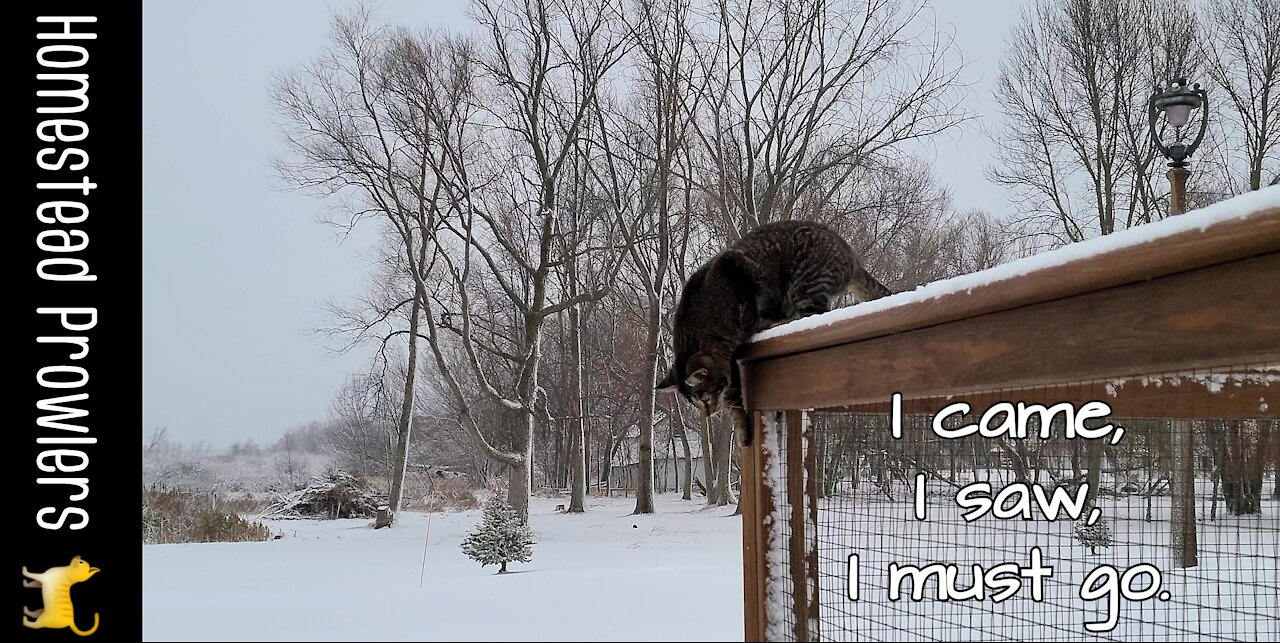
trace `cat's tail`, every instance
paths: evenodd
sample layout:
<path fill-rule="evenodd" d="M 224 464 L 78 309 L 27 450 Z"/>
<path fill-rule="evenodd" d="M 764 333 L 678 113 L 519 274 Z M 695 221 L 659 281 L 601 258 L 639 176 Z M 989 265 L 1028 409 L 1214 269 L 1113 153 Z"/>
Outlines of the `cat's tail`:
<path fill-rule="evenodd" d="M 864 268 L 859 268 L 855 273 L 851 283 L 850 288 L 859 299 L 861 301 L 865 302 L 894 294 L 894 292 L 874 277 Z"/>
<path fill-rule="evenodd" d="M 92 627 L 86 631 L 80 631 L 77 627 L 73 620 L 70 625 L 70 629 L 76 634 L 80 636 L 88 636 L 94 633 L 98 627 L 99 623 L 99 613 L 94 613 L 94 622 Z"/>

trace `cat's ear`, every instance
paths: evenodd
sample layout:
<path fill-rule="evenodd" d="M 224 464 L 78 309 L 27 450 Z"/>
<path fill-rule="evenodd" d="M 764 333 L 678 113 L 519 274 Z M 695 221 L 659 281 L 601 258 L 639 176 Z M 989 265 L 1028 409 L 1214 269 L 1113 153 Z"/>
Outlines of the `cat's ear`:
<path fill-rule="evenodd" d="M 722 253 L 719 261 L 723 273 L 737 289 L 745 293 L 753 292 L 759 282 L 759 269 L 755 262 L 739 251 L 732 249 L 728 249 Z"/>
<path fill-rule="evenodd" d="M 659 391 L 664 391 L 674 389 L 677 385 L 677 375 L 674 368 L 669 368 L 662 380 L 657 383 L 655 389 Z"/>
<path fill-rule="evenodd" d="M 725 250 L 720 257 L 720 261 L 722 266 L 725 271 L 753 280 L 756 278 L 757 268 L 756 263 L 738 250 L 730 248 Z"/>

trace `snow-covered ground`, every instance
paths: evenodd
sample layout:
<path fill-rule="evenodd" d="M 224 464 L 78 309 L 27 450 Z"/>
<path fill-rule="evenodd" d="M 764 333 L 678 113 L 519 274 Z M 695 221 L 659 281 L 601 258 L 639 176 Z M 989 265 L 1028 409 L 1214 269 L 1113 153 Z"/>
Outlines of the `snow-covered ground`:
<path fill-rule="evenodd" d="M 658 514 L 630 516 L 634 498 L 591 499 L 586 515 L 557 514 L 554 507 L 565 500 L 534 498 L 531 523 L 537 539 L 531 563 L 511 565 L 512 574 L 501 576 L 465 557 L 458 548 L 462 537 L 479 522 L 479 511 L 427 515 L 407 514 L 393 529 L 373 531 L 366 520 L 270 522 L 272 529 L 285 531 L 285 539 L 268 542 L 144 546 L 143 594 L 144 638 L 150 640 L 742 640 L 743 606 L 740 517 L 730 516 L 733 508 L 707 508 L 702 500 L 680 501 L 677 494 L 658 497 Z M 424 575 L 421 570 L 428 526 Z"/>
<path fill-rule="evenodd" d="M 463 556 L 458 544 L 479 520 L 479 512 L 406 515 L 395 528 L 374 532 L 366 520 L 270 522 L 285 538 L 272 542 L 144 546 L 144 637 L 148 640 L 651 640 L 741 641 L 743 616 L 740 519 L 727 508 L 713 508 L 669 494 L 658 496 L 658 514 L 632 517 L 633 498 L 593 499 L 586 515 L 556 514 L 557 499 L 534 498 L 532 525 L 537 539 L 531 564 L 513 564 L 513 573 L 502 577 Z M 929 499 L 929 520 L 915 520 L 905 488 L 892 503 L 873 493 L 824 499 L 819 532 L 824 640 L 1045 639 L 1153 640 L 1186 638 L 1276 640 L 1280 635 L 1280 581 L 1277 566 L 1278 503 L 1267 498 L 1261 516 L 1208 518 L 1202 505 L 1198 523 L 1199 567 L 1183 571 L 1170 566 L 1168 498 L 1155 499 L 1148 523 L 1146 502 L 1139 498 L 1104 498 L 1101 505 L 1115 542 L 1094 554 L 1074 540 L 1070 520 L 960 520 L 958 508 L 940 496 Z M 1007 603 L 888 600 L 888 565 L 960 564 L 958 589 L 972 586 L 971 564 L 987 569 L 1004 562 L 1026 563 L 1033 547 L 1042 549 L 1043 563 L 1055 569 L 1044 584 L 1044 602 L 1030 602 L 1028 586 Z M 1121 601 L 1115 631 L 1093 636 L 1082 629 L 1086 621 L 1106 620 L 1106 600 L 1081 601 L 1078 591 L 1087 572 L 1106 563 L 1120 570 L 1150 562 L 1163 572 L 1167 600 Z M 847 555 L 859 553 L 859 602 L 847 601 Z"/>

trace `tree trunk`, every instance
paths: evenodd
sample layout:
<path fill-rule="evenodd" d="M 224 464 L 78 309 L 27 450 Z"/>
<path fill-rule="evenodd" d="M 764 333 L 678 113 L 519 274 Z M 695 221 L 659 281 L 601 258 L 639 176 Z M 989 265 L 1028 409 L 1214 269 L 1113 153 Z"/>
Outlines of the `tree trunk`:
<path fill-rule="evenodd" d="M 702 450 L 704 473 L 704 486 L 706 491 L 707 505 L 714 505 L 716 501 L 715 466 L 713 455 L 716 451 L 711 443 L 710 418 L 702 418 L 699 428 L 699 433 Z"/>
<path fill-rule="evenodd" d="M 603 483 L 606 498 L 608 497 L 611 486 L 612 474 L 612 463 L 616 448 L 616 441 L 612 433 L 613 428 L 611 425 L 609 435 L 602 453 L 600 476 L 600 482 Z"/>
<path fill-rule="evenodd" d="M 732 426 L 727 414 L 723 414 L 717 442 L 717 478 L 716 485 L 718 489 L 716 501 L 716 506 L 726 506 L 737 501 L 733 495 L 731 487 L 732 454 L 733 450 L 731 446 L 734 439 L 732 435 Z"/>
<path fill-rule="evenodd" d="M 566 478 L 564 471 L 567 461 L 565 457 L 564 438 L 567 432 L 564 426 L 565 422 L 558 422 L 549 424 L 540 431 L 539 443 L 546 445 L 548 433 L 554 433 L 549 454 L 544 453 L 545 469 L 547 473 L 549 484 L 561 489 L 565 486 Z"/>
<path fill-rule="evenodd" d="M 571 495 L 569 513 L 584 513 L 587 482 L 585 444 L 585 411 L 583 377 L 583 362 L 580 312 L 578 306 L 574 306 L 569 309 L 570 373 L 570 395 L 572 402 L 570 425 Z M 575 284 L 576 280 L 571 262 L 570 284 Z"/>
<path fill-rule="evenodd" d="M 640 412 L 640 438 L 636 493 L 636 504 L 634 514 L 654 513 L 653 487 L 654 483 L 653 440 L 657 373 L 657 368 L 659 357 L 659 341 L 661 329 L 661 307 L 659 302 L 651 300 L 649 304 L 648 326 L 646 336 L 645 355 L 646 363 L 641 375 L 640 390 L 641 407 Z"/>
<path fill-rule="evenodd" d="M 533 438 L 532 426 L 530 427 L 524 457 L 518 465 L 509 468 L 508 502 L 516 511 L 522 523 L 527 525 L 529 517 L 529 505 L 532 487 L 533 448 L 532 450 Z M 528 415 L 530 424 L 532 424 L 532 415 Z"/>
<path fill-rule="evenodd" d="M 683 487 L 682 500 L 691 500 L 693 487 L 692 482 L 693 473 L 691 449 L 687 434 L 687 429 L 680 408 L 679 402 L 673 402 L 671 406 L 675 419 L 679 424 L 679 434 L 684 452 L 683 479 Z"/>
<path fill-rule="evenodd" d="M 390 505 L 387 526 L 391 525 L 401 506 L 404 482 L 407 470 L 408 446 L 411 435 L 413 406 L 417 363 L 417 346 L 420 311 L 420 299 L 423 295 L 419 281 L 415 286 L 415 292 L 410 311 L 407 367 L 402 405 L 398 422 L 398 436 L 396 445 L 393 475 L 389 496 Z"/>
<path fill-rule="evenodd" d="M 1269 451 L 1273 423 L 1264 421 L 1232 421 L 1224 423 L 1226 464 L 1221 469 L 1222 487 L 1226 508 L 1230 515 L 1248 515 L 1261 513 L 1261 504 L 1266 455 Z"/>
<path fill-rule="evenodd" d="M 1096 441 L 1092 441 L 1087 446 L 1087 466 L 1088 470 L 1086 480 L 1088 487 L 1085 505 L 1086 511 L 1090 510 L 1095 506 L 1098 490 L 1101 480 L 1101 472 L 1103 460 L 1103 447 Z"/>
<path fill-rule="evenodd" d="M 1216 521 L 1217 507 L 1217 500 L 1219 489 L 1220 476 L 1215 473 L 1213 479 L 1213 483 L 1211 491 L 1210 503 L 1209 520 L 1212 521 Z"/>

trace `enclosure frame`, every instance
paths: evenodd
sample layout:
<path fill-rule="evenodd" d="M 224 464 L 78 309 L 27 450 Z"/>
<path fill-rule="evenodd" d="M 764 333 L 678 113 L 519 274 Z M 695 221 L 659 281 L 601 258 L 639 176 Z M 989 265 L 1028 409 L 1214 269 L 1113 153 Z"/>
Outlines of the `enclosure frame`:
<path fill-rule="evenodd" d="M 894 392 L 908 399 L 962 396 L 976 405 L 994 389 L 1006 394 L 1034 388 L 1042 395 L 1061 382 L 1280 361 L 1280 205 L 1262 205 L 1246 216 L 1185 225 L 1206 211 L 1187 212 L 1174 224 L 1176 231 L 1151 240 L 1112 244 L 1091 255 L 1071 255 L 1012 278 L 989 282 L 973 279 L 973 288 L 946 291 L 934 298 L 904 297 L 898 306 L 891 297 L 862 315 L 748 344 L 738 359 L 743 395 L 755 438 L 742 451 L 742 489 L 745 641 L 768 641 L 770 591 L 789 585 L 796 641 L 817 640 L 818 606 L 806 589 L 817 584 L 817 552 L 812 535 L 818 512 L 817 493 L 799 493 L 816 482 L 812 433 L 807 427 L 806 410 L 887 410 Z M 1190 418 L 1195 397 L 1212 396 L 1225 417 L 1260 417 L 1258 397 L 1268 395 L 1264 386 L 1230 395 L 1188 385 L 1166 399 L 1121 394 L 1109 401 L 1115 415 L 1147 416 L 1157 405 L 1163 418 Z M 787 520 L 791 578 L 770 578 L 768 557 L 779 529 L 772 522 L 773 497 L 784 488 L 806 501 L 792 504 Z M 774 454 L 764 447 L 771 431 L 786 431 L 786 454 Z M 1089 322 L 1102 317 L 1125 332 L 1100 335 Z M 1280 395 L 1272 402 L 1261 417 L 1280 417 Z M 802 464 L 781 469 L 775 458 Z"/>

